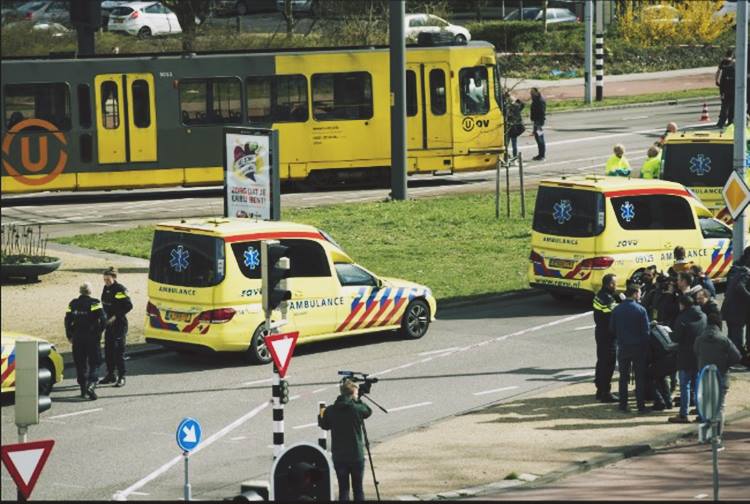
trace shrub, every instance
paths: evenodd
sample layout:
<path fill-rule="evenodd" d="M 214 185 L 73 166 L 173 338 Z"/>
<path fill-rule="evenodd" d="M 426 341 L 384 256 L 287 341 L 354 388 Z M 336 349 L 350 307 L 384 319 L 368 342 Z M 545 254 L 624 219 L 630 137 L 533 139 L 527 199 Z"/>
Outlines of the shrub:
<path fill-rule="evenodd" d="M 477 23 L 469 23 L 466 27 L 472 35 L 472 40 L 484 40 L 492 43 L 499 52 L 553 51 L 558 52 L 579 52 L 583 50 L 583 25 L 576 23 L 559 23 L 548 25 L 548 33 L 544 33 L 542 23 L 534 21 L 492 21 Z"/>

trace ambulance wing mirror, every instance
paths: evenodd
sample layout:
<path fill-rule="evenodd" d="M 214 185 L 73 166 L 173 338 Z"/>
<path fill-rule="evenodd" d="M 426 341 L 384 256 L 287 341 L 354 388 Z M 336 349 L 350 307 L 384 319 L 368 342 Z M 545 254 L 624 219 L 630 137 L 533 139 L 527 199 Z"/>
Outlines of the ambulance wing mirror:
<path fill-rule="evenodd" d="M 376 277 L 375 276 L 375 280 L 377 288 L 382 288 L 383 284 L 383 281 L 380 279 Z"/>

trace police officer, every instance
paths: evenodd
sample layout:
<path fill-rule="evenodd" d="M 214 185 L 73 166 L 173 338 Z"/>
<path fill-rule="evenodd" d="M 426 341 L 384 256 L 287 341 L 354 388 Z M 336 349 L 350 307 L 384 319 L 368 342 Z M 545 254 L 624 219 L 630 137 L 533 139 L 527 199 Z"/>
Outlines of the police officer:
<path fill-rule="evenodd" d="M 104 287 L 101 298 L 107 316 L 105 334 L 105 356 L 107 368 L 107 374 L 100 384 L 114 384 L 117 388 L 125 385 L 125 368 L 124 357 L 125 343 L 128 330 L 128 322 L 125 316 L 133 307 L 125 286 L 117 282 L 117 272 L 114 267 L 110 267 L 103 272 Z M 117 372 L 117 377 L 115 377 L 115 368 Z"/>
<path fill-rule="evenodd" d="M 610 328 L 610 322 L 611 314 L 617 302 L 616 293 L 616 284 L 617 280 L 615 274 L 607 274 L 603 276 L 602 287 L 593 299 L 593 307 L 595 330 L 596 352 L 597 359 L 595 371 L 596 399 L 602 402 L 617 402 L 618 398 L 611 393 L 611 382 L 615 366 L 616 356 L 615 338 Z"/>
<path fill-rule="evenodd" d="M 355 501 L 364 501 L 365 497 L 363 488 L 364 466 L 364 445 L 362 425 L 364 419 L 371 415 L 372 410 L 358 398 L 358 385 L 350 379 L 344 379 L 340 385 L 340 394 L 333 405 L 326 408 L 321 415 L 319 425 L 324 429 L 332 431 L 332 441 L 331 452 L 339 488 L 339 501 L 349 501 L 350 478 Z"/>
<path fill-rule="evenodd" d="M 100 363 L 100 338 L 106 322 L 106 317 L 101 304 L 99 300 L 91 297 L 92 287 L 89 282 L 85 282 L 79 287 L 80 296 L 69 303 L 65 319 L 66 336 L 72 343 L 73 355 L 77 373 L 77 380 L 80 387 L 81 399 L 87 396 L 92 400 L 98 399 L 95 390 L 97 382 L 97 370 Z"/>

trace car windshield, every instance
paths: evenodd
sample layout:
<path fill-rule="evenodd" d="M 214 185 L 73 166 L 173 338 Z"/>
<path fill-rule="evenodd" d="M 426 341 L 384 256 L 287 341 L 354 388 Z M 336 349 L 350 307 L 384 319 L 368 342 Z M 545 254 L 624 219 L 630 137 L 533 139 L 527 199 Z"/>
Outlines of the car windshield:
<path fill-rule="evenodd" d="M 336 263 L 335 267 L 337 275 L 342 286 L 377 286 L 377 281 L 373 276 L 363 269 L 356 265 L 351 263 Z"/>
<path fill-rule="evenodd" d="M 704 238 L 732 239 L 733 235 L 732 229 L 714 218 L 702 217 L 699 219 L 700 223 L 700 227 Z"/>
<path fill-rule="evenodd" d="M 535 8 L 523 8 L 523 20 L 534 20 L 537 16 L 541 9 Z M 520 11 L 517 9 L 512 12 L 506 16 L 505 20 L 518 20 L 520 17 Z"/>
<path fill-rule="evenodd" d="M 689 187 L 723 187 L 732 171 L 733 157 L 733 145 L 728 143 L 724 144 L 694 143 L 684 144 L 667 144 L 664 147 L 662 159 L 663 167 L 663 179 L 676 182 Z"/>
<path fill-rule="evenodd" d="M 156 230 L 153 241 L 149 272 L 149 279 L 155 282 L 171 285 L 191 287 L 207 287 L 219 284 L 223 280 L 225 273 L 224 241 L 217 237 L 172 231 Z"/>
<path fill-rule="evenodd" d="M 428 25 L 433 26 L 445 27 L 450 26 L 448 22 L 436 16 L 434 16 L 430 15 L 429 17 L 428 15 Z"/>
<path fill-rule="evenodd" d="M 542 186 L 538 190 L 533 223 L 533 230 L 541 233 L 559 236 L 582 237 L 589 237 L 598 235 L 603 231 L 605 218 L 604 209 L 604 198 L 601 193 L 593 191 L 560 187 Z"/>

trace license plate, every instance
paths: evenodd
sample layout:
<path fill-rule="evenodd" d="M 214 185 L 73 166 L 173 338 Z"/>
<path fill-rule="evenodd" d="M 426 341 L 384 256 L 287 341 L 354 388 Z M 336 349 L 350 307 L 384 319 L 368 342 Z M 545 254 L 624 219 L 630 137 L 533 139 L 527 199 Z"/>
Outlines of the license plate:
<path fill-rule="evenodd" d="M 192 314 L 190 313 L 170 311 L 166 311 L 165 316 L 166 320 L 175 321 L 186 322 L 190 322 L 192 319 Z"/>
<path fill-rule="evenodd" d="M 551 258 L 549 263 L 550 267 L 557 268 L 572 269 L 575 264 L 575 260 Z"/>
<path fill-rule="evenodd" d="M 112 19 L 113 23 L 118 24 L 116 23 L 121 23 L 124 21 L 121 19 Z"/>

